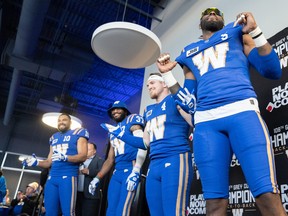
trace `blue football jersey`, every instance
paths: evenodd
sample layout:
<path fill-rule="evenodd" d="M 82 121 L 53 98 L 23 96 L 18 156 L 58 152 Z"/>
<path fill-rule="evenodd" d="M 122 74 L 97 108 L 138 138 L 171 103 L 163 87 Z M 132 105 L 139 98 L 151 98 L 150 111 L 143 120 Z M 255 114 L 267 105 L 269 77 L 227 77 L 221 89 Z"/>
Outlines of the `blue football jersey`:
<path fill-rule="evenodd" d="M 243 51 L 242 27 L 238 25 L 234 28 L 232 23 L 230 23 L 221 30 L 216 32 L 207 40 L 200 40 L 185 47 L 180 56 L 175 59 L 180 65 L 188 67 L 193 73 L 197 81 L 197 110 L 201 111 L 211 109 L 237 101 L 253 97 L 255 98 L 256 95 L 250 81 L 249 72 L 249 63 Z M 234 76 L 230 76 L 232 72 Z"/>
<path fill-rule="evenodd" d="M 152 159 L 156 158 L 167 157 L 190 151 L 190 148 L 188 142 L 189 125 L 183 118 L 177 109 L 175 101 L 171 94 L 169 95 L 159 103 L 147 106 L 144 113 L 144 117 L 146 124 L 146 128 L 148 133 L 150 137 L 150 158 Z"/>
<path fill-rule="evenodd" d="M 53 151 L 56 150 L 64 154 L 69 155 L 74 155 L 78 154 L 77 149 L 77 142 L 80 137 L 87 138 L 85 139 L 89 140 L 89 134 L 87 130 L 83 128 L 78 128 L 73 130 L 69 130 L 63 133 L 62 132 L 58 132 L 52 135 L 50 138 L 49 142 L 53 149 Z M 60 161 L 53 161 L 52 164 L 50 172 L 51 177 L 52 176 L 78 176 L 79 164 L 77 163 L 68 162 Z"/>
<path fill-rule="evenodd" d="M 115 168 L 118 169 L 122 169 L 132 165 L 131 161 L 136 160 L 138 149 L 129 145 L 125 144 L 125 142 L 119 139 L 112 135 L 110 135 L 110 141 L 111 145 L 114 149 L 115 157 Z M 131 126 L 135 125 L 139 125 L 143 127 L 144 129 L 144 122 L 143 117 L 137 114 L 131 114 L 126 117 L 123 121 L 117 124 L 121 127 L 125 127 L 127 132 L 125 133 L 129 132 L 133 135 L 131 131 L 130 130 Z"/>

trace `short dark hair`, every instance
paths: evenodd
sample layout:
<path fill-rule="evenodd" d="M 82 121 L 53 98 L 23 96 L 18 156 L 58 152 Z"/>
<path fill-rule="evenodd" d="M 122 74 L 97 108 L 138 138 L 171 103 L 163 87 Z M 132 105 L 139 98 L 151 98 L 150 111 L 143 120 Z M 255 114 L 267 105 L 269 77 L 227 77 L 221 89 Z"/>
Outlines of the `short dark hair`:
<path fill-rule="evenodd" d="M 71 116 L 67 113 L 61 113 L 59 116 L 59 117 L 65 115 L 63 116 L 67 116 L 71 121 Z"/>
<path fill-rule="evenodd" d="M 88 144 L 92 144 L 94 147 L 96 151 L 97 149 L 97 145 L 96 144 L 92 142 L 88 142 Z"/>

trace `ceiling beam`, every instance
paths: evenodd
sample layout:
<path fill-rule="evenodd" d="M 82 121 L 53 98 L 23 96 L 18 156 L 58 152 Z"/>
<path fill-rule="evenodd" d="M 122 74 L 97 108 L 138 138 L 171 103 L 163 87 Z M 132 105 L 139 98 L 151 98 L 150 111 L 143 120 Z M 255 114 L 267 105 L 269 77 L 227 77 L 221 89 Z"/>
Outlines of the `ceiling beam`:
<path fill-rule="evenodd" d="M 162 20 L 152 15 L 151 15 L 148 13 L 142 10 L 141 10 L 138 8 L 130 4 L 126 4 L 126 2 L 119 0 L 114 0 L 114 1 L 123 5 L 126 7 L 126 6 L 131 9 L 135 11 L 140 13 L 141 14 L 150 18 L 153 19 L 157 20 L 158 22 L 162 22 Z"/>

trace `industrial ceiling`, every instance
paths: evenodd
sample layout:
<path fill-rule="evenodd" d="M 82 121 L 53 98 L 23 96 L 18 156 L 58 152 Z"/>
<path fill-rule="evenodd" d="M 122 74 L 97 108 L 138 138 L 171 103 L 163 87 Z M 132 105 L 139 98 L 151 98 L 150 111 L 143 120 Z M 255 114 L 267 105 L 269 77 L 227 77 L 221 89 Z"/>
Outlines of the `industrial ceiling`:
<path fill-rule="evenodd" d="M 94 116 L 103 116 L 110 104 L 116 100 L 126 101 L 142 89 L 144 73 L 144 68 L 138 69 L 124 69 L 109 64 L 98 58 L 93 52 L 90 45 L 91 37 L 95 29 L 105 23 L 117 21 L 133 22 L 149 29 L 154 18 L 159 22 L 162 21 L 152 15 L 155 8 L 164 9 L 160 0 L 40 0 L 3 0 L 1 4 L 1 17 L 0 48 L 1 52 L 0 77 L 0 111 L 3 116 L 4 125 L 8 124 L 12 116 L 25 115 L 40 115 L 46 112 L 65 110 L 71 113 L 80 112 Z"/>

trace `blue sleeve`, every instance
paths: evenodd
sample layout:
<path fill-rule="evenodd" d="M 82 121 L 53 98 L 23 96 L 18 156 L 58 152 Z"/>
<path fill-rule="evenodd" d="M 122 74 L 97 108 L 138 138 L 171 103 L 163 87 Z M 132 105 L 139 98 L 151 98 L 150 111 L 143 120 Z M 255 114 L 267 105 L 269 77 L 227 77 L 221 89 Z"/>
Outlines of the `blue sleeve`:
<path fill-rule="evenodd" d="M 118 138 L 125 142 L 125 144 L 132 146 L 136 148 L 138 148 L 146 150 L 147 148 L 147 146 L 146 146 L 142 137 L 137 137 L 132 135 L 128 133 L 124 133 L 122 137 L 120 138 Z"/>
<path fill-rule="evenodd" d="M 191 93 L 195 94 L 196 96 L 197 88 L 197 82 L 196 80 L 186 79 L 185 79 L 184 83 L 183 88 L 187 88 L 190 92 Z"/>
<path fill-rule="evenodd" d="M 89 140 L 89 133 L 87 129 L 83 128 L 80 128 L 75 130 L 79 130 L 77 132 L 77 136 L 80 137 L 87 138 L 85 139 Z"/>
<path fill-rule="evenodd" d="M 248 57 L 248 59 L 251 65 L 263 76 L 270 79 L 278 79 L 281 77 L 282 73 L 281 67 L 280 64 L 279 59 L 276 53 L 272 48 L 272 50 L 270 54 L 264 56 L 260 56 L 258 53 L 258 52 L 257 48 L 253 48 L 249 54 Z"/>
<path fill-rule="evenodd" d="M 128 116 L 127 119 L 127 124 L 129 125 L 129 129 L 130 129 L 132 125 L 139 125 L 143 127 L 144 129 L 144 120 L 142 116 L 138 114 L 132 114 Z"/>

